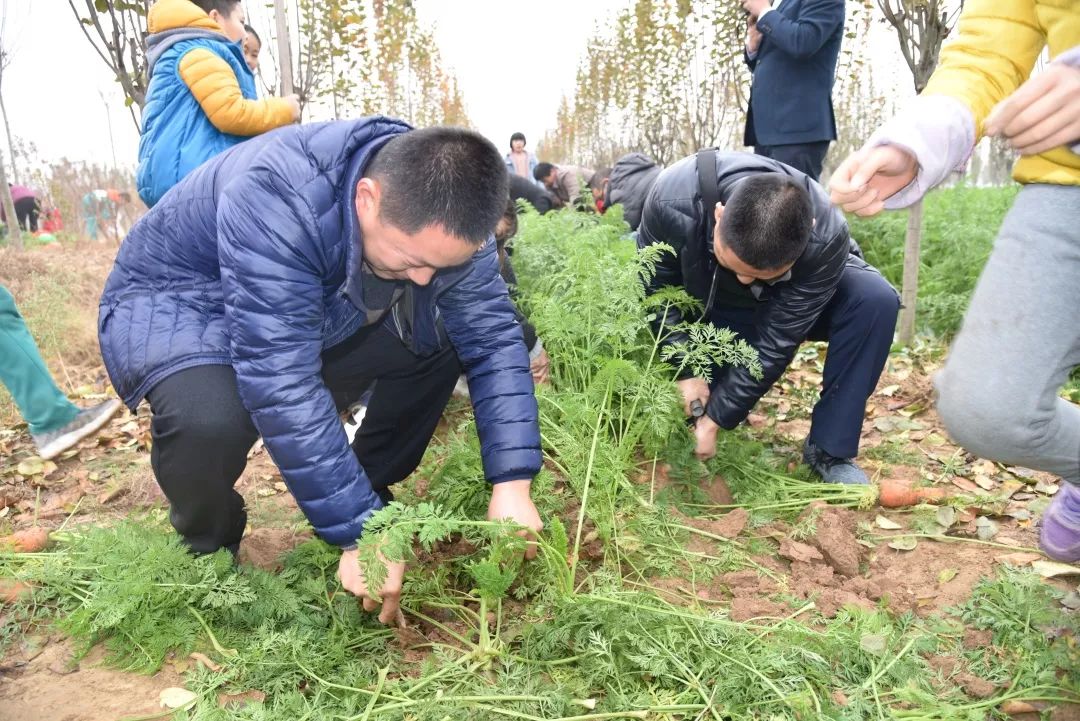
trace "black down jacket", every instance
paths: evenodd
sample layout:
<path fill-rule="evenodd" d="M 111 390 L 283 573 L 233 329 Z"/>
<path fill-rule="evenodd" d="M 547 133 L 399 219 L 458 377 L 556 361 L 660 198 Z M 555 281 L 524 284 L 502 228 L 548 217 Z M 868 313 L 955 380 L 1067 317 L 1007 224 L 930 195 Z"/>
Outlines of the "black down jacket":
<path fill-rule="evenodd" d="M 647 155 L 640 153 L 630 153 L 619 158 L 612 169 L 604 200 L 605 208 L 620 203 L 623 207 L 624 218 L 632 230 L 637 230 L 640 224 L 642 211 L 648 192 L 663 169 Z"/>
<path fill-rule="evenodd" d="M 705 412 L 724 429 L 735 428 L 783 373 L 835 291 L 847 264 L 865 265 L 857 245 L 850 238 L 846 221 L 841 212 L 832 206 L 825 190 L 804 174 L 772 159 L 745 153 L 717 151 L 717 179 L 720 203 L 726 202 L 736 182 L 753 173 L 782 173 L 793 177 L 809 191 L 816 221 L 807 248 L 792 268 L 789 277 L 773 284 L 755 283 L 753 287 L 740 285 L 731 272 L 719 266 L 713 252 L 700 191 L 696 155 L 685 158 L 662 172 L 649 193 L 643 213 L 638 242 L 642 246 L 663 242 L 673 247 L 676 255 L 665 254 L 647 290 L 651 293 L 662 287 L 683 285 L 689 294 L 706 304 L 715 274 L 717 282 L 713 297 L 713 307 L 740 305 L 755 308 L 756 346 L 763 368 L 763 377 L 756 381 L 744 368 L 728 368 L 723 381 L 712 392 Z M 657 321 L 667 335 L 668 344 L 686 337 L 671 330 L 684 320 L 679 309 L 673 308 Z"/>

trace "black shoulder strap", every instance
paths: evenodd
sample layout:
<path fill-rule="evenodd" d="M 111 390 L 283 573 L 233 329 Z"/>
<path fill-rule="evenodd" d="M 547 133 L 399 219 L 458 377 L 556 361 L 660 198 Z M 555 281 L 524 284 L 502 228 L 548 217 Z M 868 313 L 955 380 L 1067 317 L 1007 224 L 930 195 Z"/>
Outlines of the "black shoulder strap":
<path fill-rule="evenodd" d="M 697 154 L 697 166 L 699 185 L 705 216 L 705 224 L 707 231 L 707 238 L 711 238 L 714 224 L 714 211 L 716 204 L 720 201 L 717 180 L 717 160 L 715 147 L 701 150 Z"/>
<path fill-rule="evenodd" d="M 717 157 L 715 148 L 708 148 L 697 151 L 697 167 L 699 186 L 705 216 L 703 220 L 706 233 L 704 243 L 694 242 L 688 245 L 694 255 L 702 254 L 706 248 L 711 248 L 715 222 L 715 208 L 720 199 L 717 178 Z M 687 284 L 687 289 L 692 295 L 705 294 L 704 312 L 698 322 L 704 321 L 714 300 L 719 272 L 719 265 L 710 263 L 705 258 L 693 257 L 688 259 L 694 264 L 700 264 L 706 268 L 714 265 L 708 289 L 702 288 L 691 288 Z"/>

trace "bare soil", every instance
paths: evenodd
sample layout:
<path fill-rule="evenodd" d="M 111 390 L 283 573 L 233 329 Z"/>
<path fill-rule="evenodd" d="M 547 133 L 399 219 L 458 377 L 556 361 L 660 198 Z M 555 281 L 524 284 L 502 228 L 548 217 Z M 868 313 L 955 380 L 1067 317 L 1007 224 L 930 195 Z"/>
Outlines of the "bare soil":
<path fill-rule="evenodd" d="M 879 513 L 913 530 L 907 512 L 813 507 L 796 523 L 777 522 L 753 529 L 750 514 L 740 508 L 712 518 L 681 518 L 684 523 L 714 536 L 744 543 L 754 538 L 770 538 L 778 551 L 754 558 L 763 570 L 740 570 L 697 584 L 686 578 L 652 578 L 647 584 L 669 601 L 727 611 L 733 620 L 767 623 L 792 616 L 810 624 L 836 616 L 844 606 L 872 608 L 884 602 L 890 610 L 928 616 L 963 602 L 980 579 L 993 576 L 1007 548 L 920 539 L 912 551 L 888 548 L 888 534 L 873 526 Z M 1014 496 L 1007 506 L 981 502 L 960 513 L 949 534 L 974 538 L 976 515 L 991 515 L 1001 528 L 995 538 L 1021 550 L 1037 546 L 1037 506 L 1049 497 L 1033 489 L 1041 474 L 1022 474 L 974 459 L 950 444 L 932 408 L 932 368 L 893 358 L 869 404 L 863 437 L 864 465 L 874 476 L 906 478 L 959 491 Z M 17 467 L 35 455 L 25 428 L 8 408 L 0 407 L 0 534 L 37 524 L 52 529 L 84 523 L 102 524 L 167 507 L 149 466 L 149 416 L 144 406 L 138 414 L 122 413 L 103 434 L 86 442 L 47 473 L 23 475 Z M 0 721 L 108 721 L 160 712 L 159 695 L 164 688 L 184 685 L 179 669 L 190 662 L 184 658 L 151 677 L 103 668 L 98 649 L 71 667 L 71 646 L 60 638 L 33 637 L 13 643 L 0 661 Z M 0 250 L 0 283 L 26 297 L 43 277 L 65 278 L 81 310 L 70 350 L 47 358 L 67 391 L 87 384 L 91 393 L 108 392 L 94 336 L 96 300 L 116 249 L 81 245 L 76 249 L 17 255 Z M 241 548 L 241 562 L 272 570 L 279 568 L 283 555 L 310 536 L 269 455 L 257 446 L 237 487 L 249 502 L 251 526 Z M 800 404 L 816 374 L 795 368 L 790 379 L 764 399 L 750 419 L 752 428 L 796 459 L 809 423 Z M 408 628 L 396 631 L 396 641 L 408 658 L 424 659 L 428 642 L 457 643 L 439 629 L 410 618 Z M 994 693 L 993 685 L 964 671 L 955 658 L 928 658 L 947 684 L 961 685 L 973 699 Z M 645 492 L 659 493 L 672 484 L 665 466 L 646 467 L 637 481 Z M 735 502 L 721 477 L 701 483 L 710 503 L 727 506 Z M 689 541 L 691 550 L 711 555 L 725 542 L 695 533 Z M 604 545 L 594 538 L 582 545 L 582 565 L 604 558 Z M 988 632 L 967 629 L 963 640 L 968 649 L 987 646 Z M 436 548 L 440 557 L 473 551 L 463 540 Z M 455 619 L 434 609 L 431 615 L 460 633 L 468 631 Z M 1076 706 L 1054 709 L 1057 721 L 1080 718 Z M 416 479 L 417 494 L 422 497 L 426 479 Z"/>

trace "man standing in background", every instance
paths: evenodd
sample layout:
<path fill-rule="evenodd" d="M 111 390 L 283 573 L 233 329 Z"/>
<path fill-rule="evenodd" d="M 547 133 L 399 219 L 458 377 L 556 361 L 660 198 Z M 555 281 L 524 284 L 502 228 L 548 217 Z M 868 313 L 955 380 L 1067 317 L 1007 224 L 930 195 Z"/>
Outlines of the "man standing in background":
<path fill-rule="evenodd" d="M 742 6 L 749 15 L 745 60 L 753 76 L 744 137 L 744 145 L 754 147 L 755 153 L 780 161 L 818 181 L 830 142 L 837 137 L 831 94 L 842 39 L 845 13 L 843 0 L 742 0 Z"/>

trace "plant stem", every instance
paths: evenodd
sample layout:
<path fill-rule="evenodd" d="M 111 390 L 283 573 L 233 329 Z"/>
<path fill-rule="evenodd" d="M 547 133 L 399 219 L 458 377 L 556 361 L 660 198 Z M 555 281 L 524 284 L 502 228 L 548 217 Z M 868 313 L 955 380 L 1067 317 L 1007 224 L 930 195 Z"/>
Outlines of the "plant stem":
<path fill-rule="evenodd" d="M 884 539 L 890 539 L 907 537 L 916 538 L 923 538 L 942 542 L 963 543 L 970 543 L 1004 549 L 1016 552 L 1029 552 L 1043 554 L 1040 549 L 1028 547 L 1014 546 L 960 536 L 949 536 L 936 534 L 916 533 L 901 533 L 880 537 Z"/>
<path fill-rule="evenodd" d="M 187 608 L 195 617 L 208 635 L 215 650 L 220 654 L 227 657 L 235 657 L 239 655 L 236 649 L 226 649 L 221 645 L 208 624 L 199 612 L 192 606 L 188 603 Z"/>
<path fill-rule="evenodd" d="M 571 587 L 575 578 L 581 541 L 581 537 L 595 460 L 601 425 L 611 394 L 610 380 L 603 404 L 598 414 L 593 434 L 583 487 L 581 502 L 578 515 L 575 539 L 568 576 Z"/>
<path fill-rule="evenodd" d="M 389 667 L 382 667 L 378 673 L 378 678 L 374 694 L 370 697 L 369 701 L 360 721 L 368 721 L 371 714 L 380 695 L 386 680 L 387 675 L 389 671 Z"/>

